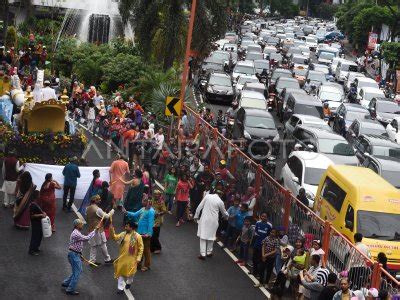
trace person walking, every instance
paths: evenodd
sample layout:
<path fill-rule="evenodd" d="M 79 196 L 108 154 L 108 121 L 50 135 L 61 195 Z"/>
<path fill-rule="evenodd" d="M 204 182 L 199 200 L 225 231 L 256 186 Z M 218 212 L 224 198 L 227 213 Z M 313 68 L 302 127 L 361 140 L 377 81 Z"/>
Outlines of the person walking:
<path fill-rule="evenodd" d="M 15 195 L 17 181 L 19 172 L 23 171 L 24 165 L 20 165 L 20 164 L 16 156 L 14 151 L 8 151 L 8 155 L 4 158 L 3 162 L 2 173 L 4 180 L 3 186 L 4 196 L 4 207 L 6 208 L 10 207 L 14 207 L 15 204 L 16 194 Z"/>
<path fill-rule="evenodd" d="M 131 185 L 126 196 L 124 201 L 123 206 L 125 210 L 131 212 L 135 212 L 139 210 L 142 206 L 142 202 L 144 190 L 144 185 L 142 181 L 143 174 L 142 173 L 139 169 L 135 169 L 135 174 L 133 179 L 127 182 L 121 179 L 122 182 L 127 185 Z"/>
<path fill-rule="evenodd" d="M 109 170 L 110 178 L 110 186 L 111 184 L 110 190 L 114 197 L 114 200 L 117 205 L 118 206 L 122 206 L 121 200 L 122 200 L 125 188 L 124 182 L 120 179 L 123 178 L 127 173 L 128 175 L 130 171 L 128 163 L 124 160 L 120 154 L 118 154 L 118 156 L 116 160 L 112 163 Z"/>
<path fill-rule="evenodd" d="M 137 265 L 141 261 L 144 249 L 143 241 L 141 235 L 136 232 L 137 226 L 135 222 L 127 220 L 125 223 L 125 231 L 118 234 L 115 233 L 115 230 L 111 222 L 110 231 L 110 236 L 114 241 L 118 241 L 119 245 L 119 257 L 114 262 L 114 276 L 118 281 L 118 285 L 117 294 L 123 294 L 124 288 L 129 290 L 133 281 L 133 277 L 137 270 Z"/>
<path fill-rule="evenodd" d="M 100 178 L 100 172 L 97 168 L 92 172 L 93 178 L 88 189 L 80 206 L 78 210 L 82 215 L 86 215 L 86 209 L 90 204 L 91 198 L 96 195 L 101 191 L 102 185 L 102 181 Z"/>
<path fill-rule="evenodd" d="M 43 211 L 35 200 L 30 205 L 30 209 L 31 231 L 31 237 L 28 254 L 32 255 L 36 255 L 35 256 L 39 255 L 40 249 L 39 249 L 43 236 L 41 220 L 46 217 L 46 213 L 44 212 Z M 38 191 L 35 191 L 36 196 L 33 197 L 38 200 Z"/>
<path fill-rule="evenodd" d="M 178 182 L 175 191 L 175 199 L 177 206 L 177 217 L 178 223 L 177 221 L 176 227 L 178 227 L 182 225 L 185 221 L 184 222 L 184 217 L 189 200 L 189 193 L 191 188 L 193 188 L 193 184 L 192 183 L 188 178 L 187 174 L 185 173 L 186 174 L 182 174 L 181 178 Z"/>
<path fill-rule="evenodd" d="M 160 190 L 156 189 L 153 193 L 153 208 L 155 209 L 156 217 L 154 224 L 153 231 L 153 233 L 151 237 L 151 243 L 150 248 L 151 252 L 157 254 L 161 253 L 162 248 L 161 244 L 159 240 L 161 226 L 162 226 L 164 219 L 164 215 L 167 211 L 167 209 L 163 198 Z"/>
<path fill-rule="evenodd" d="M 176 168 L 173 166 L 171 166 L 167 174 L 165 175 L 164 180 L 165 201 L 168 211 L 169 214 L 172 214 L 172 209 L 174 200 L 175 192 L 178 181 L 176 174 Z"/>
<path fill-rule="evenodd" d="M 77 179 L 80 178 L 80 172 L 77 163 L 78 158 L 74 156 L 74 157 L 71 158 L 70 163 L 65 166 L 62 172 L 64 176 L 63 200 L 63 210 L 66 211 L 70 212 L 74 199 L 77 183 Z M 69 201 L 67 205 L 67 199 L 69 193 Z"/>
<path fill-rule="evenodd" d="M 101 199 L 100 195 L 96 195 L 91 197 L 91 204 L 87 207 L 86 212 L 86 217 L 88 225 L 88 230 L 91 231 L 100 223 L 104 224 L 102 220 L 107 220 L 111 218 L 114 213 L 113 209 L 108 213 L 104 212 L 99 206 Z M 100 263 L 96 262 L 97 253 L 97 249 L 100 248 L 104 257 L 104 262 L 107 264 L 113 262 L 109 254 L 106 243 L 107 241 L 104 230 L 103 228 L 99 228 L 95 235 L 89 240 L 90 250 L 90 257 L 89 261 L 99 265 Z"/>
<path fill-rule="evenodd" d="M 75 219 L 73 223 L 74 229 L 72 233 L 71 233 L 69 245 L 68 260 L 71 266 L 72 270 L 72 274 L 62 282 L 62 287 L 66 289 L 66 295 L 79 295 L 79 292 L 75 290 L 82 272 L 82 258 L 83 242 L 88 241 L 93 237 L 94 237 L 99 228 L 100 224 L 92 231 L 86 236 L 81 233 L 81 231 L 84 225 L 83 221 L 79 219 Z"/>
<path fill-rule="evenodd" d="M 39 201 L 41 209 L 45 212 L 47 216 L 49 216 L 51 223 L 52 231 L 54 232 L 56 231 L 55 226 L 56 204 L 55 189 L 61 189 L 60 185 L 57 181 L 53 180 L 52 174 L 49 173 L 45 175 L 45 180 L 41 187 L 40 192 L 40 201 Z"/>
<path fill-rule="evenodd" d="M 200 255 L 197 257 L 203 261 L 207 255 L 207 257 L 212 257 L 213 253 L 213 244 L 216 238 L 216 232 L 218 228 L 219 224 L 219 213 L 221 213 L 224 218 L 228 219 L 228 214 L 226 210 L 223 202 L 219 196 L 213 189 L 209 194 L 206 194 L 196 210 L 194 217 L 198 224 L 198 228 L 197 235 L 200 239 Z"/>
<path fill-rule="evenodd" d="M 150 246 L 151 238 L 153 234 L 153 230 L 155 218 L 156 214 L 154 209 L 152 206 L 152 199 L 147 199 L 143 201 L 143 207 L 136 212 L 126 212 L 128 219 L 138 219 L 138 227 L 137 231 L 142 237 L 144 248 L 144 263 L 140 271 L 146 272 L 144 271 L 150 270 L 151 264 L 151 255 Z"/>

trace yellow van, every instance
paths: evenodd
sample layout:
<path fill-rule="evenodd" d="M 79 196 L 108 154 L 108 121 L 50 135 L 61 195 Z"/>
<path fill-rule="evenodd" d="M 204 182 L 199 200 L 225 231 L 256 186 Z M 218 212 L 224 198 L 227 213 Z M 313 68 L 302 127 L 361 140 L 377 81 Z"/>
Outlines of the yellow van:
<path fill-rule="evenodd" d="M 364 235 L 363 243 L 369 247 L 372 257 L 375 261 L 379 252 L 384 252 L 388 259 L 388 268 L 393 271 L 400 272 L 400 191 L 370 169 L 360 167 L 336 165 L 331 165 L 321 178 L 314 203 L 314 210 L 322 219 L 330 221 L 337 230 L 354 244 L 354 234 L 358 232 Z"/>

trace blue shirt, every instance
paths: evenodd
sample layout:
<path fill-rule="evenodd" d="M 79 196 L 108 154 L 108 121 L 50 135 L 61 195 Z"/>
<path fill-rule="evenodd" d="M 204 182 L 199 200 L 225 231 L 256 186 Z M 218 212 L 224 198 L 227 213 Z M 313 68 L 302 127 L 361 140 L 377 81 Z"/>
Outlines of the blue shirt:
<path fill-rule="evenodd" d="M 235 220 L 235 228 L 239 230 L 241 230 L 243 226 L 245 218 L 250 215 L 249 211 L 242 212 L 244 211 L 242 211 L 240 209 L 236 215 Z"/>
<path fill-rule="evenodd" d="M 127 212 L 127 217 L 135 219 L 135 218 L 139 218 L 138 223 L 138 227 L 137 232 L 142 235 L 148 235 L 152 237 L 155 218 L 155 211 L 152 207 L 148 210 L 143 207 L 144 208 L 142 208 L 136 212 Z"/>
<path fill-rule="evenodd" d="M 262 246 L 262 242 L 269 234 L 272 228 L 272 224 L 268 222 L 266 223 L 259 221 L 258 221 L 255 226 L 254 234 L 255 238 L 254 248 L 261 248 Z"/>
<path fill-rule="evenodd" d="M 80 174 L 79 169 L 77 165 L 73 163 L 70 163 L 66 165 L 63 170 L 62 173 L 64 176 L 64 186 L 67 186 L 76 187 L 77 183 L 77 178 L 80 178 Z"/>
<path fill-rule="evenodd" d="M 235 217 L 238 212 L 240 211 L 240 207 L 230 206 L 232 207 L 229 207 L 227 211 L 229 216 L 230 217 Z M 235 218 L 230 218 L 228 220 L 229 225 L 233 227 L 235 227 Z"/>

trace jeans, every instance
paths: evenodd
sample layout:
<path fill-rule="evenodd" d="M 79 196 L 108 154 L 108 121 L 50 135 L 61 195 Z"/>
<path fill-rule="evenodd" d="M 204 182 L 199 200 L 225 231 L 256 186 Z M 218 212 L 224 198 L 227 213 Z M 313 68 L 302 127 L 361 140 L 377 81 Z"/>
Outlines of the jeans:
<path fill-rule="evenodd" d="M 72 208 L 71 207 L 74 201 L 75 192 L 76 188 L 75 186 L 70 186 L 64 185 L 64 187 L 63 192 L 64 190 L 63 197 L 63 208 L 66 208 L 67 206 L 67 199 L 69 193 L 70 195 L 70 196 L 68 204 L 68 208 Z"/>
<path fill-rule="evenodd" d="M 179 220 L 183 220 L 184 216 L 185 215 L 188 202 L 186 201 L 177 201 L 177 219 Z"/>
<path fill-rule="evenodd" d="M 243 261 L 245 263 L 247 263 L 248 259 L 249 251 L 249 243 L 240 242 L 240 248 L 239 259 Z"/>
<path fill-rule="evenodd" d="M 167 206 L 168 211 L 171 211 L 173 206 L 173 202 L 174 194 L 165 194 L 165 202 Z"/>
<path fill-rule="evenodd" d="M 80 254 L 77 253 L 72 251 L 69 251 L 68 255 L 68 259 L 72 269 L 72 273 L 68 278 L 63 281 L 63 285 L 66 286 L 66 291 L 70 292 L 75 291 L 80 276 L 82 272 L 82 263 L 81 259 Z"/>

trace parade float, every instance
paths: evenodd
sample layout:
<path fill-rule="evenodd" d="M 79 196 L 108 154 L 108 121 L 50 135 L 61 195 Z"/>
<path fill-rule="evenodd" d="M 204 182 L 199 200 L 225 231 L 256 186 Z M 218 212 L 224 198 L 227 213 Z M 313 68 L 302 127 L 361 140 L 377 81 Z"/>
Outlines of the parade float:
<path fill-rule="evenodd" d="M 28 90 L 25 94 L 20 86 L 18 76 L 13 76 L 11 80 L 10 91 L 2 91 L 5 93 L 0 99 L 0 141 L 2 151 L 0 155 L 4 157 L 6 149 L 15 150 L 22 163 L 37 163 L 59 165 L 67 164 L 71 156 L 81 157 L 86 145 L 87 141 L 85 134 L 80 131 L 74 131 L 72 135 L 70 133 L 67 115 L 67 106 L 69 98 L 65 90 L 60 100 L 55 99 L 39 102 L 34 102 L 32 93 Z"/>

